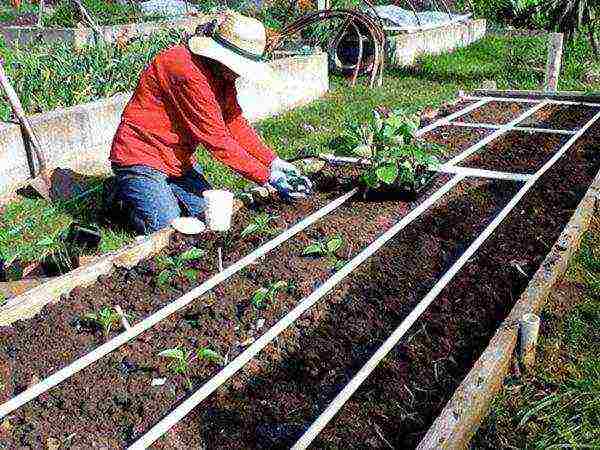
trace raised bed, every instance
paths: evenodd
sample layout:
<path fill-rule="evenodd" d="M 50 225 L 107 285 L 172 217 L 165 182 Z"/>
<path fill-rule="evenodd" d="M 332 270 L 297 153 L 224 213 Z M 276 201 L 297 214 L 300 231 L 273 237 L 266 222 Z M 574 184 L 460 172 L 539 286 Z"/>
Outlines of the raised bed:
<path fill-rule="evenodd" d="M 165 295 L 156 289 L 156 264 L 151 259 L 131 269 L 118 269 L 114 275 L 45 307 L 42 314 L 2 329 L 1 354 L 8 371 L 5 399 L 18 395 L 0 407 L 0 416 L 6 416 L 5 437 L 10 446 L 44 446 L 50 439 L 76 446 L 126 447 L 145 448 L 161 436 L 160 447 L 262 448 L 305 447 L 314 441 L 315 448 L 339 448 L 356 441 L 370 448 L 415 448 L 454 392 L 481 354 L 524 290 L 531 296 L 530 280 L 565 227 L 600 168 L 600 158 L 593 144 L 600 134 L 599 113 L 578 130 L 570 130 L 562 146 L 546 154 L 541 168 L 537 154 L 523 160 L 523 173 L 456 165 L 475 154 L 485 154 L 488 144 L 497 141 L 549 103 L 536 103 L 473 143 L 472 127 L 455 126 L 465 134 L 439 170 L 442 174 L 424 195 L 413 201 L 398 199 L 363 201 L 350 190 L 357 169 L 331 167 L 316 177 L 318 195 L 294 208 L 277 204 L 266 206 L 268 212 L 281 214 L 281 228 L 328 207 L 318 220 L 287 236 L 244 243 L 225 253 L 229 257 L 226 272 L 214 275 L 214 249 L 221 241 L 207 234 L 199 238 L 209 255 L 195 266 L 200 276 L 195 284 L 174 280 L 175 291 Z M 217 362 L 194 362 L 187 377 L 172 377 L 158 352 L 176 345 L 211 348 L 223 357 Z M 101 333 L 82 324 L 81 315 L 109 302 L 131 312 L 133 329 L 113 331 L 107 343 Z M 309 242 L 336 234 L 347 243 L 336 256 L 349 262 L 341 269 L 326 258 L 311 259 L 300 255 Z M 293 286 L 264 309 L 257 309 L 248 301 L 255 289 L 280 280 L 293 281 Z M 492 389 L 481 389 L 483 400 L 475 405 L 463 401 L 475 398 L 464 394 L 453 409 L 454 426 L 473 427 L 473 418 L 462 411 L 478 410 L 481 416 Z M 427 127 L 421 133 L 435 141 L 462 116 L 460 111 Z M 176 237 L 168 251 L 175 254 L 195 242 Z M 589 213 L 589 195 L 578 208 L 576 217 Z M 233 238 L 250 218 L 249 212 L 242 212 Z M 487 104 L 485 99 L 470 104 L 464 113 Z M 445 435 L 435 445 L 456 447 Z M 494 353 L 502 363 L 484 369 L 501 367 L 509 355 Z M 551 260 L 545 259 L 544 274 L 551 271 Z M 39 335 L 51 344 L 39 349 Z M 158 387 L 150 384 L 161 377 L 168 380 Z M 90 350 L 96 357 L 77 359 Z M 569 239 L 556 245 L 569 249 Z M 478 384 L 488 385 L 479 372 Z M 545 290 L 553 277 L 545 276 Z"/>

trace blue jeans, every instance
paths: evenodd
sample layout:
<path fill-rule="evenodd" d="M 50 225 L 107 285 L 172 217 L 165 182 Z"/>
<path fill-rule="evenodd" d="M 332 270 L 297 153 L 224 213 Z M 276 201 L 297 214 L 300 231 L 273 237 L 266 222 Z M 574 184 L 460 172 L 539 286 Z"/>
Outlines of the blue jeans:
<path fill-rule="evenodd" d="M 165 174 L 155 169 L 141 165 L 123 167 L 113 164 L 112 168 L 115 175 L 115 186 L 114 199 L 123 209 L 132 227 L 140 234 L 148 234 L 159 230 L 169 225 L 174 218 L 182 216 L 198 216 L 205 210 L 205 201 L 201 193 L 211 187 L 204 176 L 199 165 L 195 165 L 180 177 L 169 177 Z"/>

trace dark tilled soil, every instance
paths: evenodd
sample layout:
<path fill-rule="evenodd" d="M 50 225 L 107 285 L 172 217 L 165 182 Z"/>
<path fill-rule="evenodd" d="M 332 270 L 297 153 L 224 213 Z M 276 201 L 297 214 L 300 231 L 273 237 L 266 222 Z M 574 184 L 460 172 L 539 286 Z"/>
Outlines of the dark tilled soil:
<path fill-rule="evenodd" d="M 119 447 L 150 425 L 161 414 L 167 411 L 186 393 L 186 382 L 182 376 L 170 377 L 166 362 L 156 355 L 162 350 L 180 345 L 188 348 L 209 347 L 230 359 L 240 353 L 249 340 L 268 328 L 332 271 L 332 262 L 325 258 L 308 258 L 299 256 L 304 247 L 315 239 L 338 235 L 346 237 L 346 245 L 338 254 L 338 258 L 347 258 L 355 254 L 409 211 L 416 203 L 390 199 L 376 203 L 356 201 L 332 214 L 328 219 L 318 223 L 259 262 L 197 301 L 193 305 L 139 338 L 130 345 L 110 355 L 37 400 L 20 409 L 11 421 L 14 425 L 11 444 L 36 447 L 53 438 L 61 440 L 74 434 L 73 445 L 87 447 L 94 443 L 109 447 Z M 153 270 L 150 263 L 123 274 L 126 279 L 137 279 L 137 284 L 120 284 L 121 293 L 117 294 L 119 278 L 107 278 L 86 293 L 76 292 L 69 301 L 69 318 L 62 320 L 84 334 L 91 332 L 79 328 L 76 320 L 87 308 L 76 304 L 87 302 L 89 294 L 137 312 L 136 317 L 145 316 L 176 295 L 157 299 L 152 281 L 144 277 L 146 270 Z M 18 345 L 21 350 L 16 353 L 8 338 L 4 340 L 4 347 L 14 363 L 13 377 L 16 393 L 36 379 L 38 373 L 48 374 L 48 361 L 28 359 L 34 352 L 22 350 L 27 345 L 31 348 L 41 341 L 30 333 L 26 343 Z M 250 299 L 256 289 L 278 280 L 289 280 L 291 285 L 288 291 L 279 295 L 276 302 L 263 310 L 250 305 Z M 76 342 L 70 342 L 65 353 L 54 348 L 43 351 L 44 359 L 55 360 L 54 369 L 84 352 Z M 195 385 L 203 381 L 219 368 L 217 364 L 195 361 L 189 377 Z M 340 189 L 334 178 L 323 176 L 317 183 L 321 188 Z M 34 326 L 46 331 L 43 336 L 48 336 L 52 326 L 39 317 Z M 166 377 L 170 379 L 163 387 L 151 387 L 150 382 L 157 377 Z M 309 212 L 299 206 L 287 208 L 304 217 Z M 444 182 L 447 178 L 439 177 L 432 189 Z M 117 289 L 101 290 L 112 283 L 117 285 Z M 358 217 L 361 233 L 355 236 Z M 98 332 L 96 345 L 103 340 Z M 11 330 L 10 336 L 16 336 L 15 330 Z M 262 318 L 265 323 L 258 330 Z M 116 294 L 119 301 L 112 301 Z M 24 322 L 21 329 L 27 328 Z"/>
<path fill-rule="evenodd" d="M 551 104 L 544 107 L 535 114 L 521 123 L 520 126 L 524 126 L 548 129 L 577 130 L 584 126 L 594 115 L 600 111 L 600 108 L 572 105 L 553 105 Z"/>
<path fill-rule="evenodd" d="M 552 134 L 534 133 L 519 131 L 511 131 L 495 140 L 465 160 L 459 165 L 481 169 L 522 173 L 533 173 L 540 169 L 543 165 L 549 159 L 569 140 L 570 136 Z"/>
<path fill-rule="evenodd" d="M 532 104 L 522 103 L 515 103 L 491 101 L 467 115 L 463 116 L 456 120 L 471 123 L 479 123 L 499 125 L 503 125 L 508 123 L 515 119 L 524 112 L 532 107 Z"/>
<path fill-rule="evenodd" d="M 178 440 L 190 443 L 196 448 L 288 448 L 317 411 L 322 410 L 349 379 L 428 291 L 445 270 L 457 259 L 467 246 L 518 189 L 515 183 L 472 180 L 463 182 L 449 195 L 399 234 L 383 249 L 370 259 L 329 295 L 286 331 L 285 336 L 258 358 L 259 371 L 248 370 L 218 391 L 178 427 Z M 440 348 L 430 350 L 429 356 L 435 359 L 442 357 L 453 339 L 450 335 L 446 344 Z M 395 377 L 408 373 L 408 366 L 397 365 Z"/>
<path fill-rule="evenodd" d="M 446 162 L 475 144 L 493 132 L 493 130 L 483 129 L 476 129 L 453 126 L 443 126 L 435 129 L 428 133 L 423 135 L 423 139 L 429 142 L 437 144 L 442 147 L 443 154 L 439 156 L 440 162 Z"/>

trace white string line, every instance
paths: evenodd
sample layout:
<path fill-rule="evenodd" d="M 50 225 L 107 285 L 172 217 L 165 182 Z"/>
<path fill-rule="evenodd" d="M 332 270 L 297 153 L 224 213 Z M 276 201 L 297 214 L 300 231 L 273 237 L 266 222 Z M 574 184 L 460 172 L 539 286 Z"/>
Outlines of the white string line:
<path fill-rule="evenodd" d="M 468 149 L 444 164 L 443 166 L 453 166 L 470 156 L 474 153 L 499 137 L 505 134 L 521 122 L 534 114 L 540 109 L 548 104 L 545 102 L 540 102 L 520 115 L 510 122 L 504 125 L 491 134 L 475 144 Z"/>
<path fill-rule="evenodd" d="M 576 131 L 555 129 L 549 129 L 532 127 L 520 126 L 521 127 L 516 126 L 511 129 L 517 131 L 536 133 L 558 134 L 567 135 L 572 135 L 576 133 Z M 454 126 L 473 128 L 500 129 L 502 125 L 479 123 L 473 123 L 456 121 L 454 122 L 450 122 L 449 125 Z"/>
<path fill-rule="evenodd" d="M 507 103 L 537 103 L 548 100 L 549 104 L 562 105 L 587 106 L 592 107 L 600 107 L 600 103 L 595 103 L 580 101 L 554 100 L 550 97 L 536 99 L 522 98 L 479 96 L 464 95 L 460 98 L 467 100 L 478 100 L 487 99 L 491 101 Z"/>
<path fill-rule="evenodd" d="M 454 177 L 398 222 L 363 250 L 307 297 L 300 301 L 297 306 L 288 313 L 264 334 L 201 387 L 130 446 L 128 450 L 139 450 L 147 448 L 181 420 L 200 403 L 234 375 L 293 323 L 306 311 L 316 303 L 361 264 L 382 247 L 399 232 L 416 219 L 465 178 L 459 175 Z"/>
<path fill-rule="evenodd" d="M 452 266 L 440 279 L 423 299 L 400 324 L 381 346 L 313 423 L 292 448 L 292 450 L 305 450 L 317 436 L 351 397 L 378 365 L 397 344 L 400 340 L 427 308 L 502 222 L 544 173 L 552 167 L 566 152 L 600 117 L 600 111 L 550 159 L 539 171 L 534 174 L 486 228 Z"/>
<path fill-rule="evenodd" d="M 458 166 L 440 166 L 438 167 L 431 167 L 430 170 L 448 174 L 458 174 L 466 176 L 501 180 L 520 181 L 527 181 L 534 175 L 530 174 L 518 173 L 495 171 Z"/>
<path fill-rule="evenodd" d="M 268 242 L 223 271 L 217 274 L 199 286 L 111 340 L 56 372 L 49 377 L 32 386 L 0 406 L 0 419 L 9 414 L 24 404 L 42 394 L 126 343 L 140 334 L 210 290 L 218 284 L 244 268 L 274 248 L 337 208 L 356 193 L 359 189 L 354 189 L 317 211 L 274 239 Z M 444 124 L 448 118 L 457 118 L 488 102 L 488 100 L 481 100 L 445 118 L 438 120 L 427 127 L 417 131 L 417 135 L 422 134 Z"/>
<path fill-rule="evenodd" d="M 47 391 L 126 343 L 193 301 L 270 251 L 336 209 L 358 192 L 357 187 L 302 220 L 275 238 L 239 260 L 235 263 L 212 277 L 203 283 L 146 318 L 134 326 L 83 356 L 36 384 L 31 386 L 24 391 L 0 406 L 0 419 L 4 417 L 26 403 Z"/>

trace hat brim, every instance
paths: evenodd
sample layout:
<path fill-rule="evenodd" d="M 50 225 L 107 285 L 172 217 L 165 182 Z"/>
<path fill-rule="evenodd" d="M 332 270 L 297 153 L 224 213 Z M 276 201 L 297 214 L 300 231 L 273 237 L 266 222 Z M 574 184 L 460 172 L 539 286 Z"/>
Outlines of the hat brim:
<path fill-rule="evenodd" d="M 203 36 L 192 36 L 188 42 L 188 46 L 191 52 L 197 55 L 212 59 L 224 65 L 243 78 L 254 83 L 268 83 L 276 81 L 277 77 L 275 72 L 268 64 L 247 58 L 221 45 L 213 39 Z"/>

